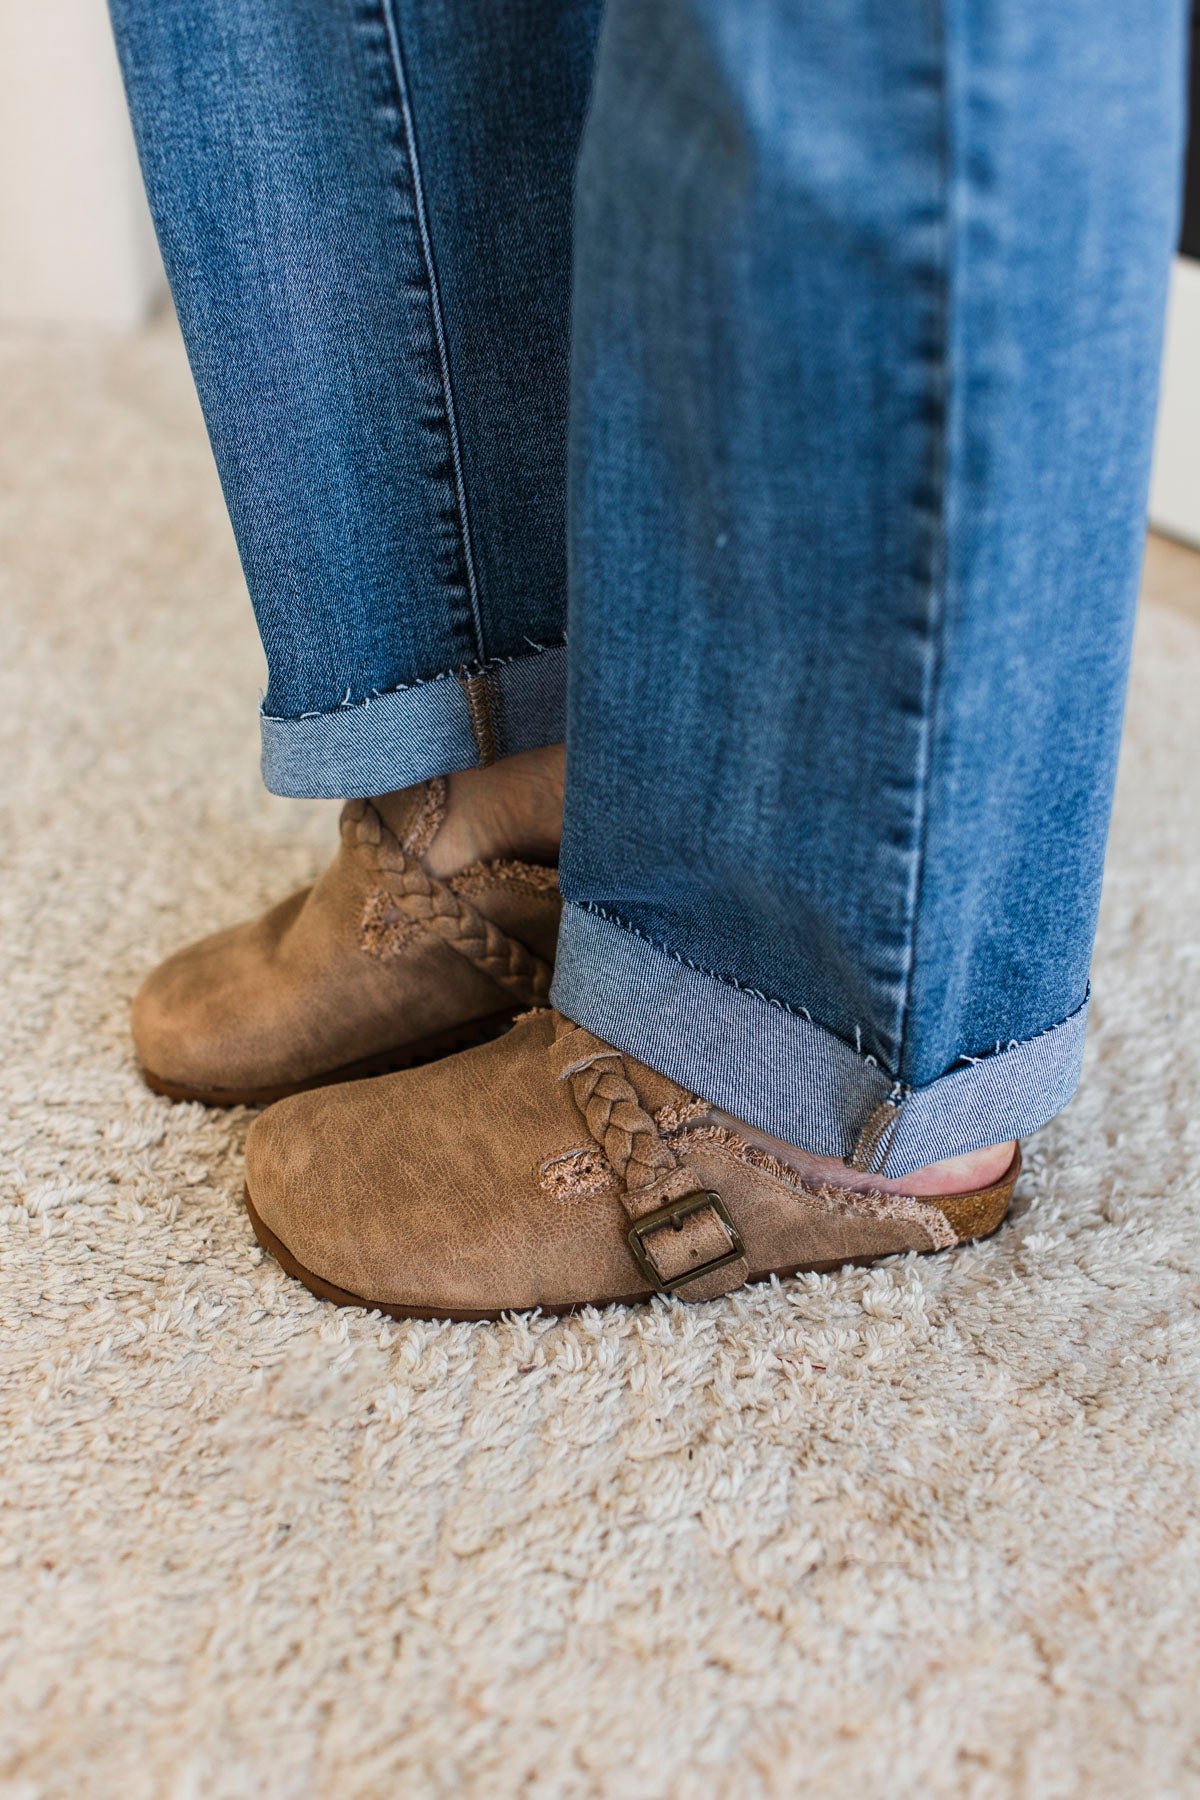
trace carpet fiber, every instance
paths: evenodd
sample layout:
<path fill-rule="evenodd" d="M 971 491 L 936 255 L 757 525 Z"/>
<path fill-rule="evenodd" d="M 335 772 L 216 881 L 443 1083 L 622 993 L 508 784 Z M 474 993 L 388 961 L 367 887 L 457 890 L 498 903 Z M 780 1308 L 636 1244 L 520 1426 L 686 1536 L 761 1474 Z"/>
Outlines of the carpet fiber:
<path fill-rule="evenodd" d="M 127 1001 L 144 970 L 187 938 L 243 916 L 313 875 L 333 848 L 332 808 L 270 799 L 258 786 L 255 697 L 262 664 L 178 339 L 164 327 L 131 344 L 29 339 L 0 347 L 3 526 L 3 1047 L 0 1200 L 0 1791 L 7 1797 L 508 1796 L 1153 1796 L 1200 1795 L 1200 1281 L 1200 818 L 1197 807 L 1200 562 L 1165 548 L 1149 564 L 1084 1083 L 1076 1103 L 1032 1144 L 1013 1222 L 991 1242 L 954 1254 L 767 1286 L 689 1311 L 677 1305 L 479 1326 L 397 1324 L 319 1304 L 258 1251 L 240 1201 L 245 1112 L 217 1115 L 155 1099 L 138 1083 L 126 1030 Z"/>

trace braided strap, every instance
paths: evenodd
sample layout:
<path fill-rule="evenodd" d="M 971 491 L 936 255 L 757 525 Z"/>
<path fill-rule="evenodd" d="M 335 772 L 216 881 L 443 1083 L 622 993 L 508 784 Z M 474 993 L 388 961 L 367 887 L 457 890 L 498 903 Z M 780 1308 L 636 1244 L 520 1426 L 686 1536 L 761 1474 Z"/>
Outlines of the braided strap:
<path fill-rule="evenodd" d="M 549 1056 L 558 1078 L 569 1080 L 577 1106 L 621 1184 L 620 1199 L 631 1222 L 630 1245 L 636 1260 L 657 1288 L 690 1300 L 712 1299 L 741 1285 L 750 1273 L 742 1245 L 721 1203 L 679 1159 L 639 1100 L 622 1055 L 588 1032 L 556 1014 L 557 1037 Z"/>
<path fill-rule="evenodd" d="M 637 1192 L 675 1168 L 678 1159 L 661 1137 L 652 1117 L 641 1106 L 636 1093 L 626 1074 L 622 1056 L 595 1041 L 597 1048 L 593 1059 L 572 1070 L 570 1078 L 576 1103 L 622 1184 Z"/>
<path fill-rule="evenodd" d="M 349 801 L 342 813 L 342 834 L 351 846 L 373 852 L 372 862 L 383 884 L 368 897 L 360 930 L 365 951 L 386 961 L 402 952 L 412 936 L 424 929 L 434 933 L 479 970 L 525 1005 L 544 1006 L 548 997 L 552 973 L 550 966 L 523 944 L 500 929 L 465 896 L 427 872 L 417 857 L 436 831 L 444 809 L 444 783 L 428 783 L 423 803 L 401 845 L 368 801 Z"/>
<path fill-rule="evenodd" d="M 485 917 L 471 901 L 428 873 L 414 860 L 406 856 L 401 867 L 387 870 L 386 896 L 398 917 L 433 932 L 487 976 L 528 1005 L 544 1005 L 549 995 L 551 972 L 548 964 Z"/>

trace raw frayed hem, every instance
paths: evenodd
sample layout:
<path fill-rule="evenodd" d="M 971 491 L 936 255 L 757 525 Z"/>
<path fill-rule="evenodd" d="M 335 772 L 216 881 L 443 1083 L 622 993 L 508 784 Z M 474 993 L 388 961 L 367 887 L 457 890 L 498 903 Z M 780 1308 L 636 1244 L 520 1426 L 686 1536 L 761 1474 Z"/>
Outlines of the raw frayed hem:
<path fill-rule="evenodd" d="M 270 792 L 289 797 L 326 798 L 369 798 L 456 770 L 480 766 L 503 756 L 562 741 L 565 736 L 566 645 L 531 646 L 530 652 L 392 688 L 355 703 L 348 699 L 331 711 L 283 717 L 261 712 L 263 780 Z"/>

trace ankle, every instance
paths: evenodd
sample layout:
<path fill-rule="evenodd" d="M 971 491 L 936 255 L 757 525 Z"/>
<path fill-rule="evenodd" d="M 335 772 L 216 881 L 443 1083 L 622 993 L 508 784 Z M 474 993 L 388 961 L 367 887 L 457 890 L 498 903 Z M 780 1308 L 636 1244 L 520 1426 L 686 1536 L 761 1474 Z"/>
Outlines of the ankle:
<path fill-rule="evenodd" d="M 764 1149 L 798 1172 L 808 1182 L 884 1193 L 924 1196 L 962 1194 L 989 1187 L 1003 1177 L 1010 1166 L 1016 1145 L 1013 1141 L 987 1147 L 937 1162 L 898 1179 L 854 1170 L 837 1158 L 815 1156 L 718 1112 L 717 1119 L 755 1146 Z"/>
<path fill-rule="evenodd" d="M 421 860 L 430 874 L 442 879 L 476 862 L 510 858 L 546 864 L 557 864 L 562 827 L 565 751 L 562 745 L 552 745 L 505 758 L 485 768 L 453 772 L 446 778 L 447 794 L 445 818 Z M 389 825 L 411 805 L 407 791 L 380 797 L 376 804 Z"/>
<path fill-rule="evenodd" d="M 1003 1178 L 1010 1166 L 1016 1149 L 1015 1140 L 989 1146 L 935 1163 L 895 1181 L 884 1181 L 874 1177 L 883 1191 L 905 1193 L 919 1196 L 967 1193 L 990 1187 Z"/>

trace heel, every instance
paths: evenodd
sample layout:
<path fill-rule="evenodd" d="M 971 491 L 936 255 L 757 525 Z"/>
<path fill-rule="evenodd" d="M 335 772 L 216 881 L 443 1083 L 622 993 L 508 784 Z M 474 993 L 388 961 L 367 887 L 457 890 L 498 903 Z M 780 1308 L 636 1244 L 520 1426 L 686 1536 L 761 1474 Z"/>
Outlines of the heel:
<path fill-rule="evenodd" d="M 939 1196 L 927 1202 L 943 1214 L 960 1243 L 987 1237 L 999 1228 L 1009 1212 L 1015 1186 L 1022 1167 L 1021 1149 L 1018 1143 L 1008 1169 L 1003 1177 L 990 1187 L 959 1195 Z"/>

